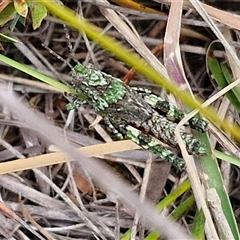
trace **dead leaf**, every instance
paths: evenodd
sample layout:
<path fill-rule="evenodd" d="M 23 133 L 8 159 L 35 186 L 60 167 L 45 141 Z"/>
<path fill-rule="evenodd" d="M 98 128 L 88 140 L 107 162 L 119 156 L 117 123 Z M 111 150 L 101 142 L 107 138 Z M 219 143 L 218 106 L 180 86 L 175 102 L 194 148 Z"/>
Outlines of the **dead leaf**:
<path fill-rule="evenodd" d="M 24 1 L 26 0 L 14 0 L 14 5 L 15 9 L 19 15 L 23 16 L 21 17 L 26 17 L 28 13 L 28 7 L 26 2 Z"/>
<path fill-rule="evenodd" d="M 9 6 L 7 5 L 13 1 L 11 0 L 2 0 L 0 3 L 0 11 L 1 13 L 3 9 L 7 6 Z"/>
<path fill-rule="evenodd" d="M 77 167 L 73 167 L 73 177 L 75 181 L 77 188 L 84 194 L 91 194 L 92 192 L 92 186 L 90 182 L 91 181 L 87 179 L 86 175 L 82 172 L 80 168 L 76 166 L 76 164 L 73 165 Z"/>

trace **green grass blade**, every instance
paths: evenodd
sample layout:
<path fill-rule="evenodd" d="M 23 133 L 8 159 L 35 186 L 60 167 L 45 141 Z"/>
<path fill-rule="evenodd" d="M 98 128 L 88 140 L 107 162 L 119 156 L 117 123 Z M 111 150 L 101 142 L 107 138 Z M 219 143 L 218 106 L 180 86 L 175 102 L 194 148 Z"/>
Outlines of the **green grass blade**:
<path fill-rule="evenodd" d="M 214 150 L 214 153 L 216 157 L 217 158 L 221 160 L 227 161 L 228 162 L 236 166 L 240 167 L 240 159 L 236 157 L 226 154 L 217 150 Z"/>
<path fill-rule="evenodd" d="M 179 205 L 171 214 L 171 218 L 175 220 L 179 219 L 181 217 L 193 207 L 195 203 L 195 200 L 193 195 L 190 196 Z"/>
<path fill-rule="evenodd" d="M 214 188 L 217 192 L 218 195 L 221 200 L 221 206 L 226 219 L 229 225 L 234 236 L 235 240 L 239 239 L 239 232 L 236 221 L 231 204 L 229 197 L 225 189 L 221 173 L 218 164 L 217 160 L 212 156 L 208 156 L 204 157 L 201 157 L 201 159 L 200 163 L 202 167 L 204 175 L 207 180 L 207 189 L 209 189 Z M 198 139 L 203 142 L 206 140 L 204 134 L 199 134 L 199 135 Z M 206 150 L 211 151 L 211 148 Z"/>
<path fill-rule="evenodd" d="M 42 81 L 63 91 L 68 93 L 72 92 L 72 88 L 71 88 L 64 84 L 39 72 L 33 69 L 15 61 L 1 54 L 0 55 L 0 61 L 1 61 L 11 66 L 36 78 Z"/>
<path fill-rule="evenodd" d="M 232 82 L 232 79 L 228 69 L 227 68 L 225 64 L 221 64 L 221 66 L 216 59 L 210 57 L 209 56 L 207 60 L 209 68 L 212 73 L 214 79 L 217 83 L 220 88 L 222 89 Z M 234 105 L 236 109 L 240 112 L 240 95 L 239 91 L 235 88 L 233 88 L 233 89 L 226 93 L 226 95 L 230 102 Z"/>
<path fill-rule="evenodd" d="M 195 200 L 193 195 L 191 195 L 184 201 L 171 213 L 170 217 L 172 220 L 176 220 L 178 219 L 191 209 L 195 203 Z M 161 233 L 157 231 L 153 231 L 143 240 L 158 240 L 161 235 Z M 202 225 L 203 229 L 204 229 L 204 224 Z M 179 190 L 178 192 L 180 192 Z"/>
<path fill-rule="evenodd" d="M 176 199 L 191 188 L 191 185 L 189 180 L 186 180 L 181 184 L 173 191 L 156 205 L 156 209 L 159 211 L 163 210 L 166 207 L 175 202 Z M 146 239 L 149 240 L 155 240 L 159 237 L 160 233 L 157 231 L 152 231 L 147 237 Z M 121 240 L 130 240 L 131 234 L 131 230 L 126 231 L 121 238 Z"/>
<path fill-rule="evenodd" d="M 193 225 L 191 231 L 193 238 L 197 240 L 204 240 L 205 238 L 205 234 L 204 230 L 205 224 L 205 218 L 202 210 L 198 211 L 197 209 L 197 211 L 194 218 Z"/>
<path fill-rule="evenodd" d="M 232 74 L 231 74 L 229 69 L 225 63 L 223 64 L 222 62 L 221 67 L 222 71 L 225 78 L 228 84 L 231 84 L 233 81 Z M 236 105 L 238 105 L 239 107 L 240 103 L 240 93 L 239 91 L 236 87 L 231 90 L 235 96 L 237 100 Z M 234 106 L 236 107 L 235 104 Z"/>
<path fill-rule="evenodd" d="M 18 43 L 19 41 L 15 39 L 1 33 L 0 34 L 0 41 L 14 43 Z"/>
<path fill-rule="evenodd" d="M 166 207 L 175 202 L 176 199 L 191 188 L 191 184 L 189 180 L 186 180 L 177 188 L 173 191 L 167 196 L 156 205 L 156 209 L 159 211 L 163 210 Z"/>

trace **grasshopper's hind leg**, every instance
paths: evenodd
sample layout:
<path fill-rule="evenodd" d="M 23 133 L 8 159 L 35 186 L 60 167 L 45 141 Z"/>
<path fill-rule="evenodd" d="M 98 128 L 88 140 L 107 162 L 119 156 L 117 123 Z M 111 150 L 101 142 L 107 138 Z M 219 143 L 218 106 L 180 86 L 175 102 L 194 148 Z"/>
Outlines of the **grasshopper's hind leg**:
<path fill-rule="evenodd" d="M 170 150 L 159 143 L 159 142 L 149 135 L 143 133 L 137 129 L 131 126 L 126 126 L 125 135 L 129 138 L 134 142 L 142 147 L 147 150 L 150 151 L 155 154 L 161 159 L 169 162 L 179 169 L 183 170 L 185 166 L 185 163 L 183 159 L 179 157 Z"/>

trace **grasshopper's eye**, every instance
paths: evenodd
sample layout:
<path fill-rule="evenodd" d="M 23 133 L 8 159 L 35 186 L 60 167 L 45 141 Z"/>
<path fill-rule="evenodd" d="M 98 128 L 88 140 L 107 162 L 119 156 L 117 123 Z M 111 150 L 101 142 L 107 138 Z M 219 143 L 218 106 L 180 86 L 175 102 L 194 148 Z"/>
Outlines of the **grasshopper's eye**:
<path fill-rule="evenodd" d="M 81 64 L 79 64 L 74 67 L 73 76 L 74 77 L 76 81 L 78 81 L 82 84 L 86 85 L 87 86 L 103 86 L 108 84 L 108 83 L 103 75 L 104 74 L 100 71 L 95 70 L 90 68 L 88 68 Z"/>
<path fill-rule="evenodd" d="M 103 75 L 101 71 L 91 71 L 91 73 L 89 75 L 89 85 L 94 86 L 103 86 L 108 84 L 108 83 Z"/>

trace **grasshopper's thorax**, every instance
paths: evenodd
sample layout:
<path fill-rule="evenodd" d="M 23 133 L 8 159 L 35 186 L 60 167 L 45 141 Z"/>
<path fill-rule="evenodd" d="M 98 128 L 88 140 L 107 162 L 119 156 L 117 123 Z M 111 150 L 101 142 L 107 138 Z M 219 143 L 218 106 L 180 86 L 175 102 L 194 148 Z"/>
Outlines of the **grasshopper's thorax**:
<path fill-rule="evenodd" d="M 96 111 L 102 111 L 106 108 L 115 103 L 123 98 L 126 92 L 126 86 L 118 79 L 111 76 L 100 71 L 95 70 L 87 68 L 79 63 L 74 69 L 73 76 L 78 84 L 75 86 L 75 90 L 80 93 L 85 95 L 87 98 L 86 100 L 94 107 Z"/>

